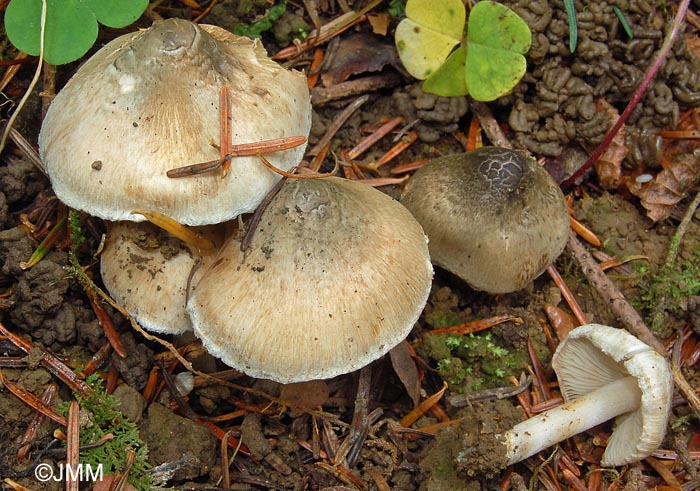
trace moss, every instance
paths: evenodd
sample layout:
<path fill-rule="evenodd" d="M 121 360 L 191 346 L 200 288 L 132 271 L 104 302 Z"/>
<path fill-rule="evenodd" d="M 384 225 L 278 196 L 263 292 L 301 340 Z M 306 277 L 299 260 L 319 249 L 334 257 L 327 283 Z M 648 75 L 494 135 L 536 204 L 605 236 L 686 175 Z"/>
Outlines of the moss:
<path fill-rule="evenodd" d="M 504 378 L 510 375 L 515 375 L 527 367 L 528 360 L 525 352 L 521 350 L 510 350 L 501 346 L 491 333 L 484 334 L 457 335 L 449 334 L 429 334 L 423 337 L 420 344 L 417 348 L 418 353 L 425 358 L 434 361 L 441 376 L 449 385 L 452 390 L 458 392 L 468 392 L 480 390 L 486 388 L 504 385 Z"/>

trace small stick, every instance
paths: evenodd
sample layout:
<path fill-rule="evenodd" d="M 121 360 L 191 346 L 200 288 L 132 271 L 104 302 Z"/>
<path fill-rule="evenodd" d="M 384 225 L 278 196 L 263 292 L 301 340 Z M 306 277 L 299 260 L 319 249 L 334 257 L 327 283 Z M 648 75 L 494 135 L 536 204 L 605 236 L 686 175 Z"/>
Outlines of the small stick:
<path fill-rule="evenodd" d="M 349 160 L 354 160 L 362 154 L 372 146 L 402 123 L 403 118 L 399 116 L 392 119 L 382 125 L 348 152 L 348 156 Z"/>
<path fill-rule="evenodd" d="M 79 412 L 80 408 L 78 402 L 74 400 L 70 404 L 68 414 L 67 436 L 66 447 L 66 465 L 68 469 L 77 470 L 79 465 L 80 442 L 79 435 L 80 430 L 79 417 Z M 74 472 L 68 472 L 66 478 L 66 491 L 78 491 L 79 487 L 79 480 L 75 479 Z"/>
<path fill-rule="evenodd" d="M 360 94 L 367 92 L 373 92 L 379 89 L 386 88 L 391 88 L 402 84 L 404 80 L 401 75 L 394 73 L 363 77 L 359 79 L 343 82 L 327 88 L 323 87 L 315 87 L 311 92 L 312 105 L 322 105 L 335 100 Z"/>
<path fill-rule="evenodd" d="M 295 174 L 296 168 L 293 168 L 291 172 L 285 171 L 275 166 L 267 159 L 262 154 L 258 154 L 258 156 L 262 162 L 267 168 L 280 175 L 286 178 L 293 179 L 316 179 L 334 176 L 338 169 L 338 165 L 336 162 L 336 166 L 331 172 L 325 173 L 317 173 Z"/>
<path fill-rule="evenodd" d="M 297 56 L 307 50 L 317 46 L 336 36 L 365 19 L 365 14 L 375 7 L 380 4 L 383 0 L 373 0 L 358 12 L 351 11 L 344 14 L 326 24 L 319 29 L 311 32 L 305 40 L 297 45 L 286 48 L 281 50 L 271 58 L 275 60 L 282 60 L 291 58 Z"/>
<path fill-rule="evenodd" d="M 411 130 L 406 133 L 405 137 L 400 140 L 375 162 L 371 164 L 363 166 L 367 169 L 377 171 L 379 167 L 391 161 L 404 151 L 418 139 L 417 134 L 415 130 Z"/>
<path fill-rule="evenodd" d="M 355 99 L 344 108 L 341 112 L 336 115 L 323 136 L 314 147 L 307 152 L 307 155 L 313 157 L 318 155 L 324 147 L 329 146 L 332 139 L 340 128 L 354 112 L 358 110 L 363 104 L 369 100 L 369 95 L 364 95 Z"/>
<path fill-rule="evenodd" d="M 101 299 L 87 284 L 83 283 L 83 286 L 95 314 L 99 324 L 102 328 L 109 343 L 117 354 L 122 358 L 126 358 L 128 354 L 121 341 L 120 336 L 107 312 L 105 310 Z"/>
<path fill-rule="evenodd" d="M 18 442 L 20 447 L 17 453 L 17 459 L 22 462 L 27 456 L 31 448 L 30 444 L 35 438 L 41 426 L 46 420 L 47 416 L 40 412 L 38 412 L 33 415 L 32 419 Z M 58 388 L 55 383 L 50 383 L 46 388 L 40 399 L 48 408 L 50 406 L 56 396 Z"/>
<path fill-rule="evenodd" d="M 512 146 L 508 140 L 489 109 L 484 103 L 470 99 L 471 108 L 473 112 L 478 118 L 482 128 L 494 146 L 505 148 L 512 148 Z"/>
<path fill-rule="evenodd" d="M 547 267 L 547 272 L 560 290 L 567 303 L 571 309 L 580 325 L 586 325 L 588 322 L 580 306 L 566 283 L 563 279 L 554 265 Z"/>
<path fill-rule="evenodd" d="M 0 333 L 5 335 L 9 341 L 21 350 L 28 354 L 33 349 L 38 349 L 41 355 L 41 364 L 70 387 L 72 391 L 77 392 L 84 396 L 94 390 L 83 381 L 79 379 L 75 373 L 51 352 L 11 332 L 0 322 Z"/>
<path fill-rule="evenodd" d="M 533 381 L 533 386 L 540 396 L 540 400 L 547 400 L 551 398 L 551 394 L 547 385 L 547 380 L 544 371 L 544 369 L 538 357 L 530 337 L 528 335 L 527 342 L 527 348 L 531 363 L 532 369 L 534 374 Z"/>
<path fill-rule="evenodd" d="M 165 367 L 162 361 L 160 363 L 160 372 L 165 383 L 166 388 L 175 401 L 179 408 L 185 416 L 194 421 L 198 420 L 198 416 L 191 407 L 185 400 L 175 384 L 169 371 Z"/>
<path fill-rule="evenodd" d="M 595 247 L 600 247 L 601 243 L 597 236 L 589 229 L 575 218 L 573 216 L 569 216 L 570 220 L 570 225 L 574 232 L 583 239 L 587 242 Z"/>
<path fill-rule="evenodd" d="M 282 177 L 268 193 L 256 209 L 248 223 L 248 226 L 245 234 L 241 242 L 240 248 L 241 252 L 245 252 L 249 247 L 260 220 L 264 211 L 279 192 L 286 181 L 287 177 Z"/>
<path fill-rule="evenodd" d="M 46 404 L 38 397 L 17 384 L 6 379 L 1 369 L 0 370 L 0 383 L 10 392 L 23 402 L 60 425 L 67 426 L 67 422 L 65 418 L 59 414 Z"/>
<path fill-rule="evenodd" d="M 230 90 L 228 86 L 222 86 L 220 90 L 219 105 L 219 128 L 220 136 L 219 140 L 220 160 L 222 160 L 221 168 L 222 172 L 221 177 L 223 178 L 226 176 L 231 164 L 231 159 L 226 159 L 227 156 L 231 154 L 232 120 L 232 103 Z"/>
<path fill-rule="evenodd" d="M 383 177 L 375 178 L 368 178 L 356 179 L 357 181 L 373 187 L 378 187 L 390 185 L 396 185 L 401 184 L 407 180 L 410 176 L 407 175 L 400 178 Z"/>
<path fill-rule="evenodd" d="M 411 172 L 420 168 L 426 164 L 431 160 L 427 159 L 419 160 L 395 166 L 389 171 L 392 175 L 404 173 Z"/>
<path fill-rule="evenodd" d="M 48 175 L 45 169 L 38 153 L 32 144 L 27 141 L 21 133 L 14 128 L 11 128 L 9 136 L 21 151 L 44 175 Z"/>
<path fill-rule="evenodd" d="M 130 213 L 141 215 L 156 226 L 181 240 L 187 244 L 196 248 L 200 251 L 212 251 L 216 249 L 215 243 L 207 238 L 188 227 L 178 222 L 172 218 L 159 212 L 148 210 L 134 210 Z"/>
<path fill-rule="evenodd" d="M 438 403 L 446 391 L 448 386 L 444 381 L 443 386 L 440 390 L 423 401 L 419 405 L 415 407 L 400 420 L 400 425 L 404 427 L 409 427 L 422 416 L 429 408 Z"/>
<path fill-rule="evenodd" d="M 458 324 L 442 328 L 437 328 L 423 331 L 419 333 L 419 337 L 436 334 L 445 334 L 466 335 L 482 331 L 506 322 L 513 322 L 517 325 L 521 325 L 523 322 L 522 318 L 506 314 L 502 314 L 484 319 L 480 319 L 466 323 Z"/>
<path fill-rule="evenodd" d="M 225 162 L 230 160 L 235 157 L 251 156 L 255 156 L 261 153 L 266 154 L 291 149 L 306 143 L 306 138 L 302 136 L 291 136 L 268 140 L 264 140 L 257 142 L 231 145 L 228 152 L 224 156 L 219 159 L 180 167 L 168 170 L 165 174 L 170 178 L 180 178 L 207 173 L 217 169 L 223 166 Z"/>
<path fill-rule="evenodd" d="M 324 54 L 323 50 L 319 48 L 315 50 L 309 70 L 309 74 L 307 77 L 307 84 L 309 89 L 312 89 L 317 83 L 318 79 L 320 75 L 320 68 L 324 58 Z"/>
<path fill-rule="evenodd" d="M 112 350 L 112 345 L 109 341 L 105 342 L 85 365 L 81 371 L 77 373 L 79 377 L 84 379 L 95 372 L 104 362 L 106 358 Z"/>

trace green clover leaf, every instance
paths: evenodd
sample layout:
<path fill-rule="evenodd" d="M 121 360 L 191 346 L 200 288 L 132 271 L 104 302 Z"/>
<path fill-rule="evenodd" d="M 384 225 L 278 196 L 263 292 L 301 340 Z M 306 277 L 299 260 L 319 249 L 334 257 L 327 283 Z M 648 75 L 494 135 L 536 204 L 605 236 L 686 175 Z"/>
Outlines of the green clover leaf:
<path fill-rule="evenodd" d="M 108 27 L 124 27 L 138 19 L 148 6 L 148 0 L 47 0 L 47 14 L 46 18 L 44 60 L 49 63 L 58 65 L 68 63 L 77 59 L 84 55 L 94 43 L 97 37 L 98 21 Z M 31 55 L 38 55 L 40 50 L 40 21 L 42 4 L 41 0 L 12 0 L 5 11 L 5 25 L 7 36 L 15 47 Z"/>
<path fill-rule="evenodd" d="M 451 0 L 408 0 L 406 7 L 406 18 L 397 26 L 395 39 L 401 60 L 408 73 L 420 80 L 425 80 L 422 90 L 442 96 L 462 96 L 470 93 L 475 100 L 491 101 L 511 91 L 524 75 L 526 67 L 524 55 L 530 47 L 531 34 L 527 25 L 517 14 L 506 7 L 493 1 L 483 0 L 474 6 L 470 12 L 466 38 L 462 34 L 464 27 L 464 10 L 459 11 L 460 2 L 455 3 Z"/>
<path fill-rule="evenodd" d="M 461 0 L 408 0 L 406 7 L 406 18 L 401 21 L 397 27 L 395 35 L 395 40 L 400 57 L 405 69 L 414 77 L 421 80 L 425 79 L 436 71 L 445 61 L 453 50 L 460 42 L 463 36 L 466 13 Z"/>
<path fill-rule="evenodd" d="M 467 34 L 467 52 L 465 64 L 466 84 L 473 98 L 482 101 L 492 101 L 511 91 L 523 77 L 526 69 L 526 61 L 524 55 L 529 50 L 531 42 L 531 33 L 528 26 L 515 12 L 504 6 L 492 1 L 481 1 L 470 12 Z"/>

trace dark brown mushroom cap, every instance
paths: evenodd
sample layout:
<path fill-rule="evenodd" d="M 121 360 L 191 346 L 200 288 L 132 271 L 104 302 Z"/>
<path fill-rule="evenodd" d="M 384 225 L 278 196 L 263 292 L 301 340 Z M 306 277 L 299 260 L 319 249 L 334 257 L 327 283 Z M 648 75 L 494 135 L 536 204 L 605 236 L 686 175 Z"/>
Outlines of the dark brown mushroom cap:
<path fill-rule="evenodd" d="M 423 309 L 431 286 L 432 272 L 425 235 L 417 222 L 402 205 L 381 192 L 363 184 L 336 178 L 289 180 L 264 212 L 248 249 L 243 253 L 237 240 L 229 240 L 191 293 L 187 307 L 196 334 L 201 338 L 206 349 L 229 365 L 252 376 L 286 383 L 331 377 L 356 370 L 385 354 L 407 336 Z"/>
<path fill-rule="evenodd" d="M 269 59 L 259 42 L 237 36 L 215 26 L 201 26 L 179 18 L 155 22 L 149 29 L 124 35 L 110 42 L 85 63 L 54 99 L 44 121 L 39 140 L 40 151 L 57 196 L 70 206 L 109 220 L 142 220 L 142 216 L 130 214 L 135 209 L 157 211 L 185 224 L 196 225 L 219 223 L 254 209 L 279 178 L 255 157 L 240 157 L 233 160 L 227 177 L 222 179 L 219 172 L 179 179 L 167 178 L 166 171 L 173 168 L 218 159 L 219 151 L 210 144 L 219 142 L 219 94 L 221 86 L 229 86 L 232 95 L 233 143 L 248 143 L 287 136 L 307 136 L 310 128 L 311 108 L 306 80 L 303 74 L 285 69 Z M 301 147 L 269 155 L 269 161 L 283 169 L 289 169 L 301 160 L 305 149 Z"/>
<path fill-rule="evenodd" d="M 497 147 L 485 147 L 468 153 L 441 157 L 433 160 L 417 171 L 409 181 L 402 202 L 414 215 L 428 235 L 431 257 L 434 263 L 459 276 L 474 288 L 492 293 L 505 293 L 519 290 L 544 271 L 563 251 L 569 235 L 569 218 L 564 196 L 549 174 L 537 164 L 535 160 L 521 152 Z"/>

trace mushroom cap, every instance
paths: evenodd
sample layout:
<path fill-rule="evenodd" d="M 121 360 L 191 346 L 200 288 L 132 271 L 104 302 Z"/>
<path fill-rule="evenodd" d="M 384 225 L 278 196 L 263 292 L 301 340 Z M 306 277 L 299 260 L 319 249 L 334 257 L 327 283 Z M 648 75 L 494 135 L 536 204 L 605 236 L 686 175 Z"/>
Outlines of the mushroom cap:
<path fill-rule="evenodd" d="M 601 464 L 605 466 L 614 466 L 628 464 L 643 459 L 657 449 L 663 440 L 667 425 L 673 392 L 672 375 L 666 358 L 625 330 L 597 324 L 589 324 L 573 329 L 560 344 L 553 356 L 552 365 L 556 373 L 564 400 L 569 401 L 618 379 L 628 376 L 635 377 L 642 395 L 639 410 L 616 417 L 614 431 L 608 440 Z"/>
<path fill-rule="evenodd" d="M 203 254 L 148 222 L 124 222 L 110 223 L 100 260 L 102 280 L 110 295 L 145 328 L 154 332 L 169 334 L 180 334 L 193 329 L 189 317 L 185 309 L 188 284 L 197 280 L 206 265 L 211 262 L 215 253 Z M 207 227 L 209 233 L 215 233 L 214 227 Z"/>
<path fill-rule="evenodd" d="M 259 42 L 236 36 L 216 26 L 201 26 L 178 18 L 155 22 L 149 29 L 124 35 L 110 42 L 85 63 L 54 99 L 45 118 L 39 138 L 40 152 L 57 196 L 68 205 L 104 219 L 142 221 L 144 217 L 130 214 L 135 209 L 157 211 L 185 224 L 196 225 L 219 223 L 254 209 L 280 177 L 265 167 L 256 156 L 233 158 L 228 175 L 223 179 L 220 172 L 176 179 L 165 176 L 168 169 L 219 159 L 219 151 L 210 144 L 219 142 L 219 94 L 221 86 L 229 86 L 232 98 L 232 144 L 249 143 L 288 136 L 308 136 L 311 122 L 311 105 L 305 77 L 301 73 L 287 70 L 270 60 Z M 303 146 L 269 155 L 268 159 L 279 168 L 288 169 L 299 163 L 305 151 Z"/>
<path fill-rule="evenodd" d="M 263 213 L 248 249 L 242 253 L 238 240 L 229 240 L 220 250 L 217 258 L 192 291 L 187 305 L 196 335 L 201 338 L 206 349 L 227 364 L 252 376 L 287 383 L 326 378 L 356 370 L 382 356 L 406 337 L 417 320 L 427 300 L 431 285 L 432 273 L 426 238 L 420 226 L 404 207 L 383 193 L 363 184 L 336 178 L 288 180 Z"/>
<path fill-rule="evenodd" d="M 546 171 L 522 152 L 498 147 L 485 147 L 466 153 L 436 158 L 416 172 L 408 182 L 402 201 L 422 225 L 430 240 L 430 251 L 433 262 L 460 277 L 475 289 L 493 293 L 506 293 L 520 290 L 551 265 L 562 252 L 569 236 L 569 219 L 566 203 L 562 192 Z"/>

